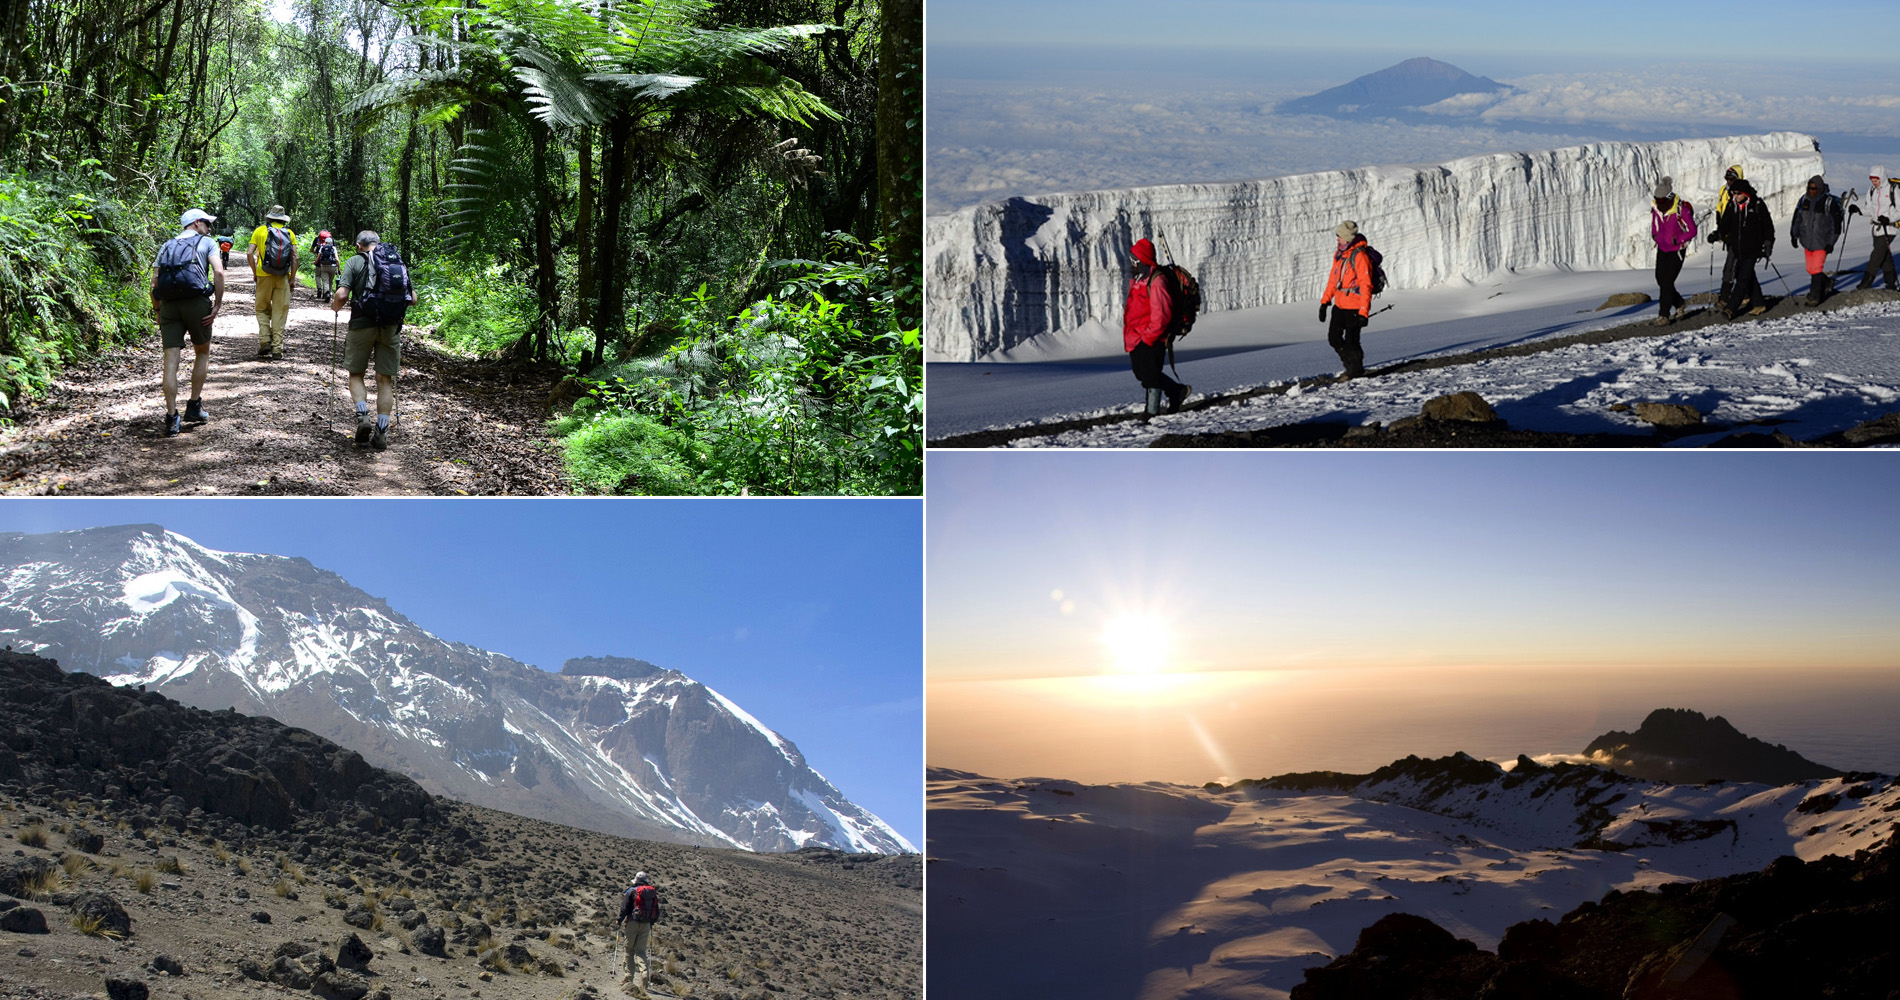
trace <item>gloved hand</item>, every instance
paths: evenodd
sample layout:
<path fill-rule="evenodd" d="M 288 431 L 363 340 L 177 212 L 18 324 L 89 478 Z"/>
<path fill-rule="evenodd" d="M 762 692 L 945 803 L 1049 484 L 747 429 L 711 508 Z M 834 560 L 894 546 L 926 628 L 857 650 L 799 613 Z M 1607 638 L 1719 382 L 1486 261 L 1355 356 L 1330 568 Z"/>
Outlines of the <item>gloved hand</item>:
<path fill-rule="evenodd" d="M 1848 208 L 1848 215 L 1855 215 L 1862 214 L 1858 205 L 1850 205 Z"/>
<path fill-rule="evenodd" d="M 1708 236 L 1708 242 L 1712 244 L 1716 243 L 1718 240 L 1718 235 L 1712 232 Z"/>
<path fill-rule="evenodd" d="M 1319 306 L 1318 317 L 1321 322 L 1327 321 L 1328 303 L 1323 303 Z"/>
<path fill-rule="evenodd" d="M 1891 219 L 1888 217 L 1883 215 L 1878 217 L 1876 221 L 1882 226 L 1890 226 L 1893 224 Z"/>

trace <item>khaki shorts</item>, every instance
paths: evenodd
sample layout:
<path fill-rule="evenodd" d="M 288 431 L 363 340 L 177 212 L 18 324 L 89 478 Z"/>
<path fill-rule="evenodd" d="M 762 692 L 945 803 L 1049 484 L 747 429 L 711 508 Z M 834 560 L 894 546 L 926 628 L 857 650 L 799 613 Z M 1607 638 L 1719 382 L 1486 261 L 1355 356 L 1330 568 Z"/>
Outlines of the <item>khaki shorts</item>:
<path fill-rule="evenodd" d="M 352 328 L 345 334 L 344 365 L 348 373 L 360 375 L 367 370 L 372 348 L 375 353 L 375 370 L 378 375 L 393 377 L 397 375 L 400 367 L 400 323 L 387 326 Z"/>
<path fill-rule="evenodd" d="M 163 347 L 183 349 L 187 335 L 194 345 L 208 344 L 211 339 L 211 331 L 205 320 L 212 310 L 212 300 L 206 296 L 161 301 L 159 305 L 159 327 Z"/>

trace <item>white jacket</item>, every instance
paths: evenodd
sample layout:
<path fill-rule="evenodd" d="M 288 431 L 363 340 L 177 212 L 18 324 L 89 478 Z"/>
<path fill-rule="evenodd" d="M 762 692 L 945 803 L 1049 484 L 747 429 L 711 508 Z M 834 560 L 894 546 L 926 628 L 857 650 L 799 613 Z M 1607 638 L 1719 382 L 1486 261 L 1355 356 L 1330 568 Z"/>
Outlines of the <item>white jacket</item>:
<path fill-rule="evenodd" d="M 1870 180 L 1873 190 L 1862 206 L 1862 210 L 1872 227 L 1872 233 L 1876 236 L 1889 236 L 1900 235 L 1900 187 L 1891 184 L 1882 167 L 1875 167 L 1872 172 L 1873 176 Z M 1890 224 L 1883 227 L 1876 221 L 1883 216 L 1888 217 Z"/>

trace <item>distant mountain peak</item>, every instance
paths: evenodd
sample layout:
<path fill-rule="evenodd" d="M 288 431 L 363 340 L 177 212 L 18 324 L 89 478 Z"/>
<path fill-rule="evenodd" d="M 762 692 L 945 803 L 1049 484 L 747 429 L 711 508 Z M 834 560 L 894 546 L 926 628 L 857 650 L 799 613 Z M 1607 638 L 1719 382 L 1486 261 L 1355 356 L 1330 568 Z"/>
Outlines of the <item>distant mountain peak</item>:
<path fill-rule="evenodd" d="M 0 640 L 122 685 L 144 685 L 191 706 L 268 716 L 311 730 L 445 795 L 493 808 L 618 834 L 772 851 L 814 846 L 887 853 L 915 850 L 881 819 L 856 805 L 808 764 L 794 744 L 725 697 L 676 671 L 631 657 L 580 657 L 551 674 L 497 653 L 440 638 L 336 574 L 298 557 L 214 551 L 156 525 L 127 525 L 48 534 L 0 533 Z"/>
<path fill-rule="evenodd" d="M 1345 84 L 1281 104 L 1276 110 L 1282 114 L 1312 114 L 1352 118 L 1401 116 L 1450 98 L 1467 94 L 1487 94 L 1510 91 L 1510 87 L 1486 77 L 1475 76 L 1456 66 L 1426 57 L 1417 57 L 1357 78 Z"/>
<path fill-rule="evenodd" d="M 1608 767 L 1636 777 L 1671 782 L 1700 782 L 1715 779 L 1755 782 L 1777 785 L 1837 776 L 1843 772 L 1807 759 L 1795 751 L 1744 735 L 1722 716 L 1709 717 L 1690 709 L 1661 708 L 1650 712 L 1636 732 L 1611 731 L 1596 738 L 1582 752 Z"/>

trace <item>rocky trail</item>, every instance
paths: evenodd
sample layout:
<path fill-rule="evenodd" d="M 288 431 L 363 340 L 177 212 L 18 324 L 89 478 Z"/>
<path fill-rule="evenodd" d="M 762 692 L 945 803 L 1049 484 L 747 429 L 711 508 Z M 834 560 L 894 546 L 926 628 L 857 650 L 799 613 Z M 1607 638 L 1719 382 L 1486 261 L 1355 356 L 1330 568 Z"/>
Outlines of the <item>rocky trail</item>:
<path fill-rule="evenodd" d="M 67 368 L 48 397 L 13 416 L 18 425 L 0 434 L 0 492 L 13 495 L 535 495 L 567 493 L 559 456 L 545 434 L 546 401 L 561 372 L 509 362 L 476 361 L 436 351 L 412 329 L 405 334 L 395 419 L 384 451 L 356 447 L 345 372 L 325 360 L 339 356 L 347 311 L 334 315 L 307 283 L 293 292 L 281 361 L 256 357 L 255 283 L 240 254 L 233 253 L 222 310 L 215 322 L 204 400 L 211 419 L 170 438 L 163 437 L 162 354 L 156 330 L 140 343 Z M 187 395 L 191 351 L 181 360 L 179 404 Z"/>

